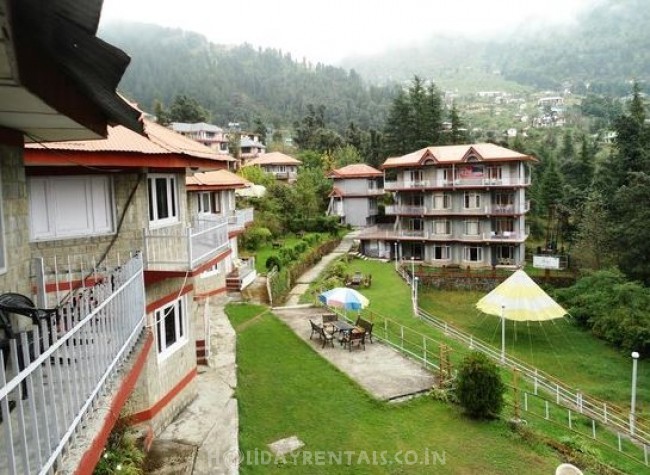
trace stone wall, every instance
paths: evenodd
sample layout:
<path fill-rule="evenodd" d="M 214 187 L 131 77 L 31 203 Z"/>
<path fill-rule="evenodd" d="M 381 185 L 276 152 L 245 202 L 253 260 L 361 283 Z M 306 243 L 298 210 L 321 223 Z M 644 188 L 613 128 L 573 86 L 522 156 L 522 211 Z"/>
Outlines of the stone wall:
<path fill-rule="evenodd" d="M 22 146 L 12 146 L 0 145 L 0 187 L 2 194 L 2 231 L 4 242 L 5 264 L 5 270 L 0 273 L 0 293 L 13 292 L 30 295 L 30 277 L 29 222 L 29 211 L 23 154 Z"/>

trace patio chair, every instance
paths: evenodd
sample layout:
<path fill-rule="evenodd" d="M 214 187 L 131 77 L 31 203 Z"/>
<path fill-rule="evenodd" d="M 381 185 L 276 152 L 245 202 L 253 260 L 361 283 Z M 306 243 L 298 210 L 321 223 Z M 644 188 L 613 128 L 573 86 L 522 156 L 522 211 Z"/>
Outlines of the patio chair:
<path fill-rule="evenodd" d="M 372 333 L 374 325 L 374 323 L 367 321 L 360 317 L 358 317 L 355 323 L 355 326 L 361 328 L 365 331 L 366 336 L 369 340 L 372 345 L 373 342 L 372 337 Z"/>
<path fill-rule="evenodd" d="M 323 314 L 322 317 L 322 323 L 324 328 L 331 333 L 335 333 L 338 329 L 332 324 L 338 320 L 338 316 L 336 314 L 332 313 L 327 313 L 329 314 Z"/>
<path fill-rule="evenodd" d="M 351 285 L 356 286 L 360 286 L 363 282 L 363 275 L 361 272 L 357 271 L 356 271 L 352 278 L 351 283 Z"/>
<path fill-rule="evenodd" d="M 310 319 L 311 330 L 310 337 L 311 340 L 314 335 L 318 335 L 322 342 L 323 349 L 328 342 L 333 348 L 333 341 L 334 337 L 332 332 L 325 331 L 324 327 L 319 325 Z"/>
<path fill-rule="evenodd" d="M 365 351 L 365 341 L 366 331 L 359 331 L 355 329 L 345 333 L 341 340 L 340 340 L 344 347 L 346 346 L 350 352 L 352 350 L 352 346 L 356 343 L 358 347 L 362 347 Z"/>

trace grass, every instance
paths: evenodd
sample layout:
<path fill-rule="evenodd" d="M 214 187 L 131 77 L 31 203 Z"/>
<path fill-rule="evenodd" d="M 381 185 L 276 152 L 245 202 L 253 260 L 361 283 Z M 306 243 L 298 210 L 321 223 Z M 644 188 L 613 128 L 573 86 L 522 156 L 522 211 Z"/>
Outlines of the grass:
<path fill-rule="evenodd" d="M 265 307 L 243 305 L 229 305 L 225 310 L 237 328 L 238 398 L 240 413 L 240 447 L 245 457 L 240 469 L 243 474 L 268 473 L 308 473 L 312 474 L 347 473 L 375 474 L 457 473 L 506 474 L 513 473 L 552 473 L 559 460 L 551 450 L 543 446 L 531 445 L 512 432 L 500 421 L 481 423 L 466 419 L 454 408 L 427 398 L 421 398 L 404 404 L 394 405 L 374 400 L 355 383 L 320 357 L 287 327 L 270 313 L 263 314 Z M 287 463 L 248 464 L 246 455 L 253 461 L 255 452 L 268 451 L 267 443 L 296 434 L 306 444 L 296 459 L 286 458 Z M 303 464 L 309 455 L 314 463 L 321 453 L 323 463 Z M 411 464 L 399 464 L 407 453 Z M 327 461 L 327 452 L 335 456 L 334 460 Z M 421 464 L 428 456 L 430 465 Z M 348 455 L 335 458 L 346 451 Z"/>
<path fill-rule="evenodd" d="M 561 380 L 569 386 L 624 407 L 629 407 L 631 376 L 631 360 L 627 357 L 564 319 L 552 322 L 530 324 L 506 322 L 506 353 L 537 367 Z M 393 269 L 394 264 L 375 261 L 352 260 L 348 265 L 351 272 L 372 273 L 373 281 L 372 287 L 359 290 L 370 299 L 371 304 L 363 313 L 365 317 L 379 321 L 378 314 L 438 340 L 446 340 L 452 349 L 452 365 L 457 366 L 469 350 L 451 340 L 447 340 L 442 333 L 413 318 L 410 297 L 410 290 Z M 485 294 L 481 292 L 445 291 L 427 289 L 420 292 L 420 306 L 434 315 L 499 348 L 501 343 L 500 318 L 482 315 L 473 306 Z M 650 400 L 650 387 L 644 383 L 650 379 L 650 368 L 642 362 L 639 366 L 639 378 L 637 386 L 637 408 L 642 412 L 645 403 Z M 535 421 L 535 427 L 556 439 L 567 434 L 566 413 L 558 414 L 556 419 L 563 420 L 564 429 L 543 421 L 543 409 L 537 411 L 542 417 Z M 616 439 L 601 428 L 598 432 L 613 450 L 608 451 L 607 460 L 621 467 L 627 467 L 630 462 L 616 453 Z M 509 385 L 512 381 L 512 373 L 503 372 L 504 380 Z M 632 463 L 632 472 L 640 470 L 638 464 Z M 589 436 L 592 428 L 588 427 L 583 432 Z M 318 284 L 314 284 L 312 295 L 317 292 Z M 643 456 L 635 453 L 637 460 Z"/>

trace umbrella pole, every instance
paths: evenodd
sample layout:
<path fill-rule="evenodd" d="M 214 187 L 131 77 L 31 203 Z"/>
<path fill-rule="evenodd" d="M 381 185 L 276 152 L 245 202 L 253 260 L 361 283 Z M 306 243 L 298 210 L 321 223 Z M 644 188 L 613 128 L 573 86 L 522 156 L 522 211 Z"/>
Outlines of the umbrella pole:
<path fill-rule="evenodd" d="M 502 335 L 501 354 L 501 364 L 505 363 L 505 318 L 504 316 L 505 306 L 501 305 L 501 325 Z"/>

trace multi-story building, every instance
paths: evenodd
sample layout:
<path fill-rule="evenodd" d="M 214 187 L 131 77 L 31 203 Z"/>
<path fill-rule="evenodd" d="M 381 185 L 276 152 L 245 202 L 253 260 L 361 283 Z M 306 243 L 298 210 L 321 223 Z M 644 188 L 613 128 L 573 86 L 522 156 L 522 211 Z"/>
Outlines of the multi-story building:
<path fill-rule="evenodd" d="M 212 271 L 226 274 L 226 286 L 229 291 L 239 292 L 248 286 L 256 278 L 255 262 L 253 257 L 245 259 L 240 258 L 238 248 L 238 238 L 253 221 L 254 215 L 254 208 L 237 209 L 235 190 L 241 189 L 251 186 L 251 183 L 239 176 L 226 170 L 218 170 L 207 172 L 197 173 L 186 178 L 186 186 L 189 193 L 189 202 L 192 209 L 192 214 L 207 220 L 218 220 L 225 219 L 228 223 L 228 235 L 230 242 L 230 253 L 225 260 L 222 267 L 218 264 Z M 200 295 L 205 295 L 201 289 Z M 211 289 L 207 289 L 208 295 Z"/>
<path fill-rule="evenodd" d="M 245 165 L 248 161 L 264 154 L 266 150 L 265 144 L 261 142 L 259 135 L 254 133 L 241 133 L 240 140 L 240 158 Z"/>
<path fill-rule="evenodd" d="M 215 150 L 216 151 L 223 154 L 228 154 L 229 150 L 228 146 L 229 140 L 228 134 L 221 128 L 215 125 L 202 122 L 198 123 L 191 123 L 173 122 L 168 126 L 174 131 Z"/>
<path fill-rule="evenodd" d="M 530 185 L 530 163 L 537 160 L 533 157 L 492 144 L 482 144 L 430 147 L 399 157 L 387 159 L 383 165 L 385 191 L 393 193 L 394 203 L 386 208 L 386 215 L 396 217 L 393 224 L 381 225 L 365 230 L 360 237 L 362 250 L 365 254 L 385 258 L 414 259 L 436 265 L 456 265 L 475 267 L 524 264 L 525 244 L 528 233 L 525 218 L 530 206 L 525 191 Z"/>
<path fill-rule="evenodd" d="M 263 171 L 272 175 L 278 180 L 293 182 L 297 179 L 298 171 L 298 167 L 302 165 L 301 161 L 290 156 L 279 152 L 270 152 L 272 153 L 263 154 L 253 159 L 247 161 L 244 166 L 259 166 Z"/>
<path fill-rule="evenodd" d="M 383 172 L 365 164 L 352 164 L 347 166 L 334 170 L 327 176 L 333 180 L 333 189 L 330 195 L 330 201 L 327 214 L 331 216 L 339 216 L 342 224 L 346 224 L 357 227 L 364 227 L 375 224 L 378 211 L 377 199 L 384 194 L 383 185 Z"/>

